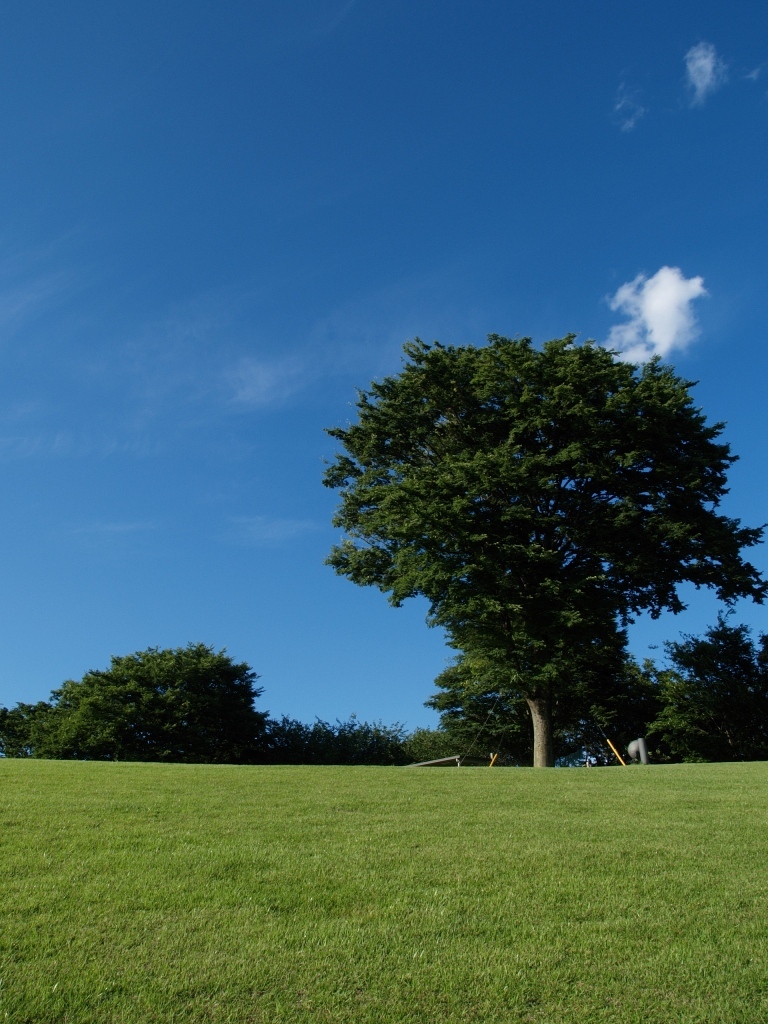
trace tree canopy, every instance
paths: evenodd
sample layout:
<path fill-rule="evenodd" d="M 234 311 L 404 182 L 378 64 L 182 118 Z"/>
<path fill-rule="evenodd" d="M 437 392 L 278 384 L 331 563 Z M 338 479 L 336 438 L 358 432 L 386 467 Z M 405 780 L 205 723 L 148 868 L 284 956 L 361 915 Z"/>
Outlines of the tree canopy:
<path fill-rule="evenodd" d="M 670 642 L 665 645 L 671 667 L 656 673 L 662 708 L 651 728 L 654 740 L 661 743 L 671 759 L 689 761 L 731 761 L 768 759 L 768 635 L 761 634 L 756 644 L 746 625 L 731 625 L 722 615 L 716 625 L 709 628 L 703 637 L 686 636 L 681 642 Z"/>
<path fill-rule="evenodd" d="M 325 484 L 342 492 L 334 522 L 347 536 L 330 553 L 328 564 L 355 583 L 379 587 L 395 606 L 418 594 L 429 600 L 429 622 L 446 629 L 450 641 L 480 668 L 504 674 L 507 692 L 524 696 L 533 721 L 535 765 L 554 764 L 552 709 L 557 697 L 582 684 L 584 674 L 610 682 L 623 667 L 627 624 L 637 613 L 679 612 L 684 607 L 678 588 L 684 581 L 713 588 L 726 603 L 744 595 L 762 601 L 767 585 L 741 552 L 759 542 L 762 533 L 718 512 L 733 455 L 720 438 L 724 424 L 708 425 L 689 394 L 692 385 L 656 359 L 641 367 L 618 361 L 612 353 L 592 343 L 577 346 L 572 335 L 535 348 L 530 340 L 492 336 L 485 347 L 407 343 L 404 369 L 359 393 L 356 423 L 328 431 L 343 447 L 325 474 Z"/>
<path fill-rule="evenodd" d="M 620 750 L 638 736 L 644 736 L 661 709 L 658 680 L 649 665 L 641 667 L 629 656 L 610 679 L 580 671 L 570 687 L 558 687 L 553 691 L 551 712 L 554 755 L 561 763 L 580 763 L 586 749 L 599 763 L 615 764 L 616 760 L 607 743 L 607 735 Z M 523 691 L 509 687 L 509 674 L 486 665 L 486 671 L 478 673 L 467 658 L 461 655 L 434 680 L 438 691 L 425 703 L 440 713 L 441 730 L 451 739 L 452 752 L 497 752 L 501 763 L 522 765 L 531 763 L 533 752 L 530 712 Z"/>
<path fill-rule="evenodd" d="M 254 701 L 263 692 L 253 686 L 257 677 L 248 664 L 234 662 L 223 650 L 219 652 L 203 644 L 191 644 L 184 648 L 170 649 L 151 648 L 126 656 L 112 657 L 109 669 L 88 671 L 80 681 L 69 680 L 52 692 L 51 701 L 2 710 L 0 717 L 0 738 L 6 755 L 57 758 L 189 762 L 252 762 L 257 756 L 258 745 L 265 728 L 266 713 L 255 710 Z"/>
<path fill-rule="evenodd" d="M 256 710 L 253 703 L 263 692 L 254 686 L 257 676 L 246 663 L 236 663 L 225 653 L 199 643 L 182 648 L 163 650 L 154 648 L 111 659 L 110 668 L 87 672 L 80 681 L 69 680 L 51 693 L 51 700 L 0 709 L 0 755 L 11 757 L 196 762 L 315 764 L 404 764 L 413 759 L 407 750 L 405 727 L 350 719 L 333 723 L 316 720 L 311 726 L 290 718 L 268 719 L 268 713 Z"/>

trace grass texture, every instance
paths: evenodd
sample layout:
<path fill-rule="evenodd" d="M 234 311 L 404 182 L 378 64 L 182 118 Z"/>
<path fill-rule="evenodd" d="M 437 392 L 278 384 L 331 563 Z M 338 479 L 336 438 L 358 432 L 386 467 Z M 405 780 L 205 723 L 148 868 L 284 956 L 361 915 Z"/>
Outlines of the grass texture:
<path fill-rule="evenodd" d="M 768 764 L 658 766 L 589 770 L 249 767 L 0 760 L 0 1023 L 5 1024 L 220 1024 L 317 1024 L 545 1023 L 550 1024 L 736 1024 L 768 1021 L 768 815 Z"/>

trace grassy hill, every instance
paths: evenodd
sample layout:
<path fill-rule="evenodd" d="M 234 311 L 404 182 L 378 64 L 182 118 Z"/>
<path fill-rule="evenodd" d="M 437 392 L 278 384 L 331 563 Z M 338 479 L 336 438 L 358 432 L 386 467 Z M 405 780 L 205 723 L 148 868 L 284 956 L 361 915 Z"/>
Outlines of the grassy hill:
<path fill-rule="evenodd" d="M 543 1022 L 550 1024 L 717 1022 L 724 1024 L 768 1021 L 768 763 L 589 770 L 346 768 L 198 766 L 0 760 L 0 1021 L 10 1024 L 144 1024 L 148 1022 L 333 1022 L 337 1024 Z"/>

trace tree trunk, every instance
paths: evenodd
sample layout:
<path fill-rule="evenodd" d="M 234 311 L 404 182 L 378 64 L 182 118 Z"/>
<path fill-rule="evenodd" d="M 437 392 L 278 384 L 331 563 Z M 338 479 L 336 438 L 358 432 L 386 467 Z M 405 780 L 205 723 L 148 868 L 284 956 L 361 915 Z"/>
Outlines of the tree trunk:
<path fill-rule="evenodd" d="M 534 748 L 533 767 L 554 767 L 554 747 L 551 715 L 549 701 L 545 698 L 526 698 L 531 714 L 533 727 L 534 741 Z"/>

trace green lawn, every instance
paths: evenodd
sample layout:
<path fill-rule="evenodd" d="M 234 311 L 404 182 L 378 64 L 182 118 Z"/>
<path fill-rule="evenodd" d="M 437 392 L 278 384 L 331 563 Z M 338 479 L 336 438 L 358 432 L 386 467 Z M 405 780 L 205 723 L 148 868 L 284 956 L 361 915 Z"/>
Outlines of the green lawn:
<path fill-rule="evenodd" d="M 419 1022 L 551 1022 L 557 1024 L 768 1021 L 768 764 L 542 770 L 191 766 L 0 760 L 0 1023 L 137 1024 L 148 1022 Z"/>

